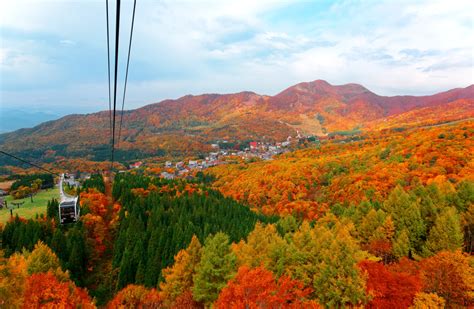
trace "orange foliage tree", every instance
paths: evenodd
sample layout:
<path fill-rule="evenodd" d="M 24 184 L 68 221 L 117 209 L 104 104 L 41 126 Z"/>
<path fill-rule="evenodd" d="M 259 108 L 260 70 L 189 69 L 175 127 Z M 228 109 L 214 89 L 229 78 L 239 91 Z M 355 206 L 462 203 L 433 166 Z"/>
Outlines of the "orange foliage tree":
<path fill-rule="evenodd" d="M 154 289 L 150 290 L 140 285 L 136 285 L 130 284 L 116 294 L 114 298 L 108 303 L 107 308 L 113 309 L 118 308 L 141 308 L 145 307 L 150 308 L 159 308 L 161 305 L 161 301 L 158 292 Z"/>
<path fill-rule="evenodd" d="M 474 270 L 470 263 L 470 257 L 460 251 L 450 252 L 452 251 L 443 251 L 434 256 L 426 259 L 421 262 L 421 277 L 423 281 L 423 288 L 426 293 L 435 293 L 445 299 L 447 308 L 454 305 L 466 306 L 470 306 L 474 305 Z"/>
<path fill-rule="evenodd" d="M 112 241 L 111 236 L 111 229 L 113 229 L 118 220 L 118 212 L 121 206 L 115 203 L 112 207 L 106 195 L 94 189 L 89 189 L 85 192 L 82 192 L 80 197 L 81 199 L 81 206 L 89 212 L 82 216 L 81 220 L 86 228 L 87 232 L 87 237 L 92 244 L 94 251 L 90 263 L 92 264 L 101 258 L 108 247 L 110 247 Z"/>
<path fill-rule="evenodd" d="M 46 273 L 37 273 L 30 276 L 27 280 L 24 295 L 24 301 L 23 308 L 38 308 L 42 307 L 51 308 L 63 308 L 81 306 L 84 308 L 95 308 L 95 306 L 85 291 L 76 287 L 71 281 L 60 282 L 53 273 L 50 272 Z"/>
<path fill-rule="evenodd" d="M 173 305 L 173 308 L 192 309 L 204 309 L 204 305 L 202 303 L 196 302 L 193 298 L 192 292 L 193 291 L 189 290 L 183 293 L 177 297 Z"/>

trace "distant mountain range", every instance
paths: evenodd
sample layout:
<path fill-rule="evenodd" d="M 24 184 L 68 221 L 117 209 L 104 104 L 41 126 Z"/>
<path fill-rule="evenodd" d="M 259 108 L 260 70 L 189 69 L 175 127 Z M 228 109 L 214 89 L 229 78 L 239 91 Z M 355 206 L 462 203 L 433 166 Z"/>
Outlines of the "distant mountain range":
<path fill-rule="evenodd" d="M 233 94 L 218 94 L 188 95 L 175 100 L 167 100 L 125 112 L 118 155 L 123 160 L 151 155 L 189 155 L 209 151 L 211 143 L 225 140 L 227 145 L 238 145 L 253 140 L 282 141 L 290 135 L 295 136 L 297 131 L 307 135 L 323 135 L 340 131 L 367 130 L 457 120 L 474 116 L 474 85 L 427 96 L 379 96 L 359 84 L 332 85 L 322 80 L 296 84 L 274 96 L 261 95 L 251 92 L 244 92 Z M 69 115 L 53 121 L 49 121 L 29 129 L 23 129 L 0 135 L 0 148 L 37 159 L 50 160 L 57 157 L 79 157 L 94 160 L 106 160 L 109 156 L 109 111 L 81 115 Z"/>
<path fill-rule="evenodd" d="M 47 121 L 59 118 L 61 116 L 54 113 L 39 111 L 32 111 L 24 109 L 14 108 L 6 108 L 2 106 L 0 109 L 0 133 L 11 132 L 23 128 L 28 127 L 32 127 L 41 123 Z"/>

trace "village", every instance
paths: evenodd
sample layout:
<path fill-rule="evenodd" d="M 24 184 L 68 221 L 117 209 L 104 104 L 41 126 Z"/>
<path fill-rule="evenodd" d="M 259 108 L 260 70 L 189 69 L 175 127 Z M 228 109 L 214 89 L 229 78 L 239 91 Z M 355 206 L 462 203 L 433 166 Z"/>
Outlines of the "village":
<path fill-rule="evenodd" d="M 344 143 L 355 138 L 341 135 L 331 135 L 323 136 L 303 135 L 297 130 L 295 136 L 288 136 L 287 139 L 281 142 L 255 141 L 250 141 L 243 147 L 238 150 L 233 143 L 226 140 L 217 140 L 211 144 L 212 151 L 198 157 L 190 158 L 186 159 L 159 161 L 158 165 L 147 160 L 141 161 L 137 161 L 128 165 L 126 169 L 119 170 L 118 173 L 124 173 L 128 170 L 134 170 L 153 169 L 158 167 L 159 173 L 155 174 L 165 179 L 187 178 L 191 179 L 195 173 L 215 166 L 237 162 L 246 162 L 258 160 L 272 160 L 274 156 L 286 153 L 301 147 L 307 147 L 311 145 L 319 144 L 327 140 L 335 140 L 333 142 Z M 64 182 L 70 187 L 77 187 L 84 181 L 91 178 L 91 172 L 78 172 L 65 174 Z"/>
<path fill-rule="evenodd" d="M 193 159 L 174 162 L 170 161 L 164 162 L 163 167 L 166 170 L 161 172 L 160 177 L 167 179 L 184 178 L 191 178 L 194 172 L 201 171 L 214 166 L 226 164 L 235 160 L 249 161 L 254 160 L 271 160 L 273 156 L 285 153 L 290 151 L 292 145 L 298 144 L 301 139 L 306 139 L 298 134 L 296 138 L 289 136 L 286 141 L 273 143 L 269 142 L 254 141 L 249 142 L 248 146 L 241 150 L 230 149 L 220 146 L 228 143 L 224 140 L 211 144 L 213 151 L 209 152 L 203 159 Z M 140 161 L 129 166 L 130 169 L 137 169 L 143 167 L 144 163 Z"/>

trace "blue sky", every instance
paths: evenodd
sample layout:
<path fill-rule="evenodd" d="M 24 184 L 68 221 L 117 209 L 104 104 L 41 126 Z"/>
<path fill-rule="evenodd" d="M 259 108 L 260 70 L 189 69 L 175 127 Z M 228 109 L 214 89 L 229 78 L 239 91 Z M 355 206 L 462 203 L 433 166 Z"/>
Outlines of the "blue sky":
<path fill-rule="evenodd" d="M 298 82 L 323 79 L 333 84 L 358 83 L 381 95 L 414 94 L 428 94 L 474 83 L 474 1 L 270 1 L 266 0 L 212 1 L 184 1 L 138 0 L 126 106 L 130 109 L 169 98 L 177 98 L 187 94 L 239 92 L 245 90 L 272 95 Z M 57 114 L 82 113 L 108 109 L 105 18 L 105 1 L 85 0 L 68 1 L 16 0 L 0 2 L 1 43 L 0 48 L 0 111 L 5 117 L 11 109 L 34 111 Z M 132 6 L 132 0 L 123 0 L 120 67 L 124 68 Z M 123 81 L 123 69 L 118 77 Z M 115 12 L 111 5 L 111 18 Z"/>

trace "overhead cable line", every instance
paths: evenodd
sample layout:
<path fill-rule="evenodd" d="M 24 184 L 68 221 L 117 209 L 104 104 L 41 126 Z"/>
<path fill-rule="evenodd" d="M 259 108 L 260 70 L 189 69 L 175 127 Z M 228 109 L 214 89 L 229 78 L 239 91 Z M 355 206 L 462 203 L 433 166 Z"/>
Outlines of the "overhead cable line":
<path fill-rule="evenodd" d="M 109 14 L 108 9 L 109 5 L 108 4 L 108 0 L 106 0 L 106 14 L 107 34 L 107 48 L 108 78 L 108 93 L 109 113 L 109 129 L 110 141 L 112 137 L 112 119 L 111 100 L 111 93 L 110 72 L 110 46 L 109 48 L 110 43 L 109 34 Z"/>
<path fill-rule="evenodd" d="M 59 176 L 61 176 L 60 175 L 56 173 L 42 167 L 31 162 L 18 157 L 14 155 L 8 153 L 4 151 L 0 150 L 0 153 L 13 158 L 17 160 L 35 167 L 39 169 L 54 175 Z"/>
<path fill-rule="evenodd" d="M 116 22 L 115 53 L 115 63 L 114 86 L 114 97 L 113 108 L 112 131 L 112 142 L 111 165 L 111 169 L 113 169 L 114 160 L 115 146 L 115 132 L 116 112 L 117 90 L 118 65 L 119 49 L 119 39 L 120 17 L 120 7 L 121 1 L 117 0 L 116 13 Z"/>
<path fill-rule="evenodd" d="M 129 65 L 131 50 L 133 34 L 134 24 L 135 14 L 136 4 L 136 0 L 134 0 L 134 3 L 132 17 L 131 25 L 130 36 L 129 44 L 127 61 L 125 78 L 123 95 L 122 102 L 121 114 L 120 117 L 119 130 L 117 142 L 117 145 L 119 145 L 121 137 L 121 132 L 123 119 L 124 107 L 127 86 L 128 76 Z"/>

